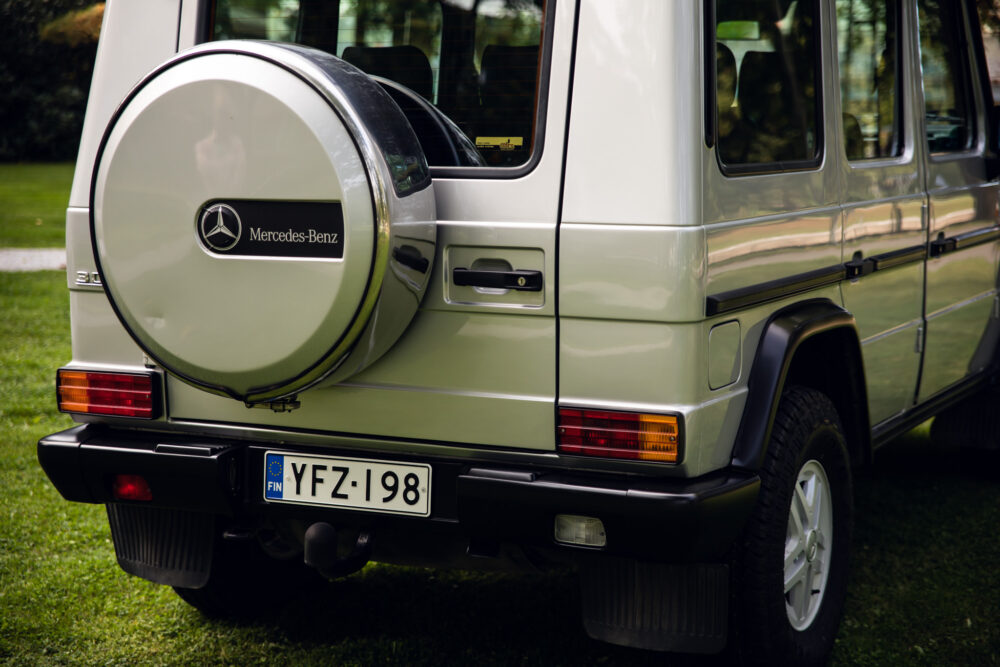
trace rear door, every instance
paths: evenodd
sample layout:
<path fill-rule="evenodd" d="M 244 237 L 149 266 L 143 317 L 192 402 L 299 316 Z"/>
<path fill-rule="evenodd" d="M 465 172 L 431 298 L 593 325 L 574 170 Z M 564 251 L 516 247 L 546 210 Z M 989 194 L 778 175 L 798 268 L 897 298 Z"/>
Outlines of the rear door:
<path fill-rule="evenodd" d="M 983 90 L 970 27 L 975 17 L 969 16 L 967 3 L 956 3 L 949 0 L 917 0 L 917 12 L 923 108 L 923 140 L 926 148 L 925 181 L 929 211 L 929 255 L 926 261 L 926 294 L 925 299 L 926 339 L 918 401 L 924 401 L 987 365 L 993 353 L 983 344 L 987 326 L 996 315 L 997 264 L 1000 233 L 998 222 L 997 182 L 987 177 L 984 155 L 986 148 L 986 101 L 990 93 Z"/>
<path fill-rule="evenodd" d="M 842 155 L 844 159 L 844 256 L 849 266 L 856 266 L 857 276 L 843 284 L 844 303 L 857 319 L 863 350 L 870 417 L 873 425 L 897 415 L 913 405 L 920 367 L 918 339 L 922 323 L 926 222 L 923 215 L 922 151 L 912 122 L 917 116 L 909 90 L 914 90 L 913 72 L 905 67 L 904 52 L 913 45 L 906 42 L 901 0 L 837 0 L 836 7 L 841 101 Z"/>
<path fill-rule="evenodd" d="M 371 367 L 338 385 L 310 390 L 300 396 L 301 406 L 290 415 L 247 409 L 236 401 L 210 396 L 171 378 L 169 387 L 171 419 L 234 422 L 371 436 L 546 450 L 554 448 L 556 376 L 556 234 L 575 4 L 542 0 L 514 3 L 341 1 L 337 12 L 332 3 L 218 1 L 212 38 L 266 38 L 310 44 L 333 53 L 373 75 L 404 85 L 449 117 L 411 121 L 420 138 L 425 129 L 460 132 L 479 154 L 480 165 L 434 162 L 441 153 L 427 145 L 437 203 L 437 248 L 430 285 L 416 317 L 397 343 Z M 527 284 L 508 289 L 489 284 L 495 279 L 517 279 L 523 275 Z"/>

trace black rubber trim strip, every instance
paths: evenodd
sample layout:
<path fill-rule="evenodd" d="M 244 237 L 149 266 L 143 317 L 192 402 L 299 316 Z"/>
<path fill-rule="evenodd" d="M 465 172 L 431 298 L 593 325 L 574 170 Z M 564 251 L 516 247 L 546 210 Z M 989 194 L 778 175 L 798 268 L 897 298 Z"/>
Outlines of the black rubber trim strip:
<path fill-rule="evenodd" d="M 892 418 L 875 425 L 872 429 L 872 442 L 873 448 L 878 448 L 953 405 L 968 397 L 989 384 L 991 376 L 991 369 L 986 369 L 978 374 L 963 380 L 932 397 L 896 418 Z"/>
<path fill-rule="evenodd" d="M 715 0 L 710 0 L 703 5 L 704 9 L 704 74 L 706 98 L 704 107 L 705 111 L 705 146 L 710 149 L 715 146 L 717 130 L 716 124 L 717 104 L 717 72 Z"/>
<path fill-rule="evenodd" d="M 839 264 L 791 276 L 707 296 L 706 315 L 711 316 L 749 307 L 818 288 L 839 283 L 845 278 L 845 265 Z"/>
<path fill-rule="evenodd" d="M 955 241 L 955 250 L 959 250 L 990 242 L 1000 238 L 1000 225 L 987 228 L 981 229 L 952 237 Z"/>
<path fill-rule="evenodd" d="M 926 246 L 921 245 L 901 249 L 874 256 L 870 258 L 873 262 L 875 271 L 893 268 L 907 264 L 922 261 L 927 257 L 927 250 Z"/>
<path fill-rule="evenodd" d="M 929 244 L 929 257 L 934 258 L 953 252 L 989 242 L 1000 238 L 1000 225 L 976 230 L 955 236 L 946 237 L 942 234 Z"/>
<path fill-rule="evenodd" d="M 757 305 L 821 287 L 835 284 L 845 280 L 856 280 L 875 271 L 884 270 L 922 261 L 928 256 L 928 248 L 923 244 L 815 270 L 708 296 L 706 300 L 706 316 L 712 316 Z M 983 243 L 995 237 L 985 238 L 984 229 L 963 236 L 977 235 L 975 243 Z M 1000 238 L 1000 227 L 988 230 Z M 964 248 L 974 243 L 967 243 Z"/>

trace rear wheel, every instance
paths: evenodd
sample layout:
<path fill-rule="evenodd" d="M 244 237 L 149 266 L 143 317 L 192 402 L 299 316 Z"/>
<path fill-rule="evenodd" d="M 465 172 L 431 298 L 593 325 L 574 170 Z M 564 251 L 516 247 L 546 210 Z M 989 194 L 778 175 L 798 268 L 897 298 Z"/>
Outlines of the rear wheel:
<path fill-rule="evenodd" d="M 840 622 L 846 591 L 852 508 L 852 488 L 848 452 L 836 408 L 826 395 L 810 388 L 792 387 L 783 393 L 761 475 L 761 487 L 757 505 L 746 529 L 737 562 L 735 587 L 739 597 L 734 620 L 738 649 L 747 664 L 823 664 L 827 661 Z"/>

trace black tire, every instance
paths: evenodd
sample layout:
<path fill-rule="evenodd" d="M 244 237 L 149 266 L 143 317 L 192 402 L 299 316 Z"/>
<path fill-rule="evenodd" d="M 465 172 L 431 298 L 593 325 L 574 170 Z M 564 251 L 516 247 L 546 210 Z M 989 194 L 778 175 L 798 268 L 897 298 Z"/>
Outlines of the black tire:
<path fill-rule="evenodd" d="M 298 594 L 325 581 L 314 569 L 304 564 L 302 557 L 280 560 L 268 556 L 255 540 L 220 540 L 215 544 L 209 581 L 205 586 L 197 589 L 174 587 L 175 592 L 186 602 L 208 617 L 248 621 L 272 615 Z"/>
<path fill-rule="evenodd" d="M 737 596 L 734 612 L 735 647 L 743 663 L 767 665 L 818 665 L 827 663 L 842 615 L 847 584 L 853 503 L 849 456 L 836 408 L 825 394 L 810 388 L 792 386 L 782 396 L 761 474 L 761 486 L 756 508 L 747 525 L 735 558 L 734 587 Z M 828 523 L 791 535 L 792 517 L 798 526 L 805 522 L 803 509 L 817 498 L 825 498 L 821 491 L 825 480 L 833 515 Z M 789 572 L 804 572 L 805 576 L 788 578 L 799 582 L 785 594 L 786 541 L 794 558 L 787 566 Z M 796 485 L 813 496 L 798 496 Z"/>

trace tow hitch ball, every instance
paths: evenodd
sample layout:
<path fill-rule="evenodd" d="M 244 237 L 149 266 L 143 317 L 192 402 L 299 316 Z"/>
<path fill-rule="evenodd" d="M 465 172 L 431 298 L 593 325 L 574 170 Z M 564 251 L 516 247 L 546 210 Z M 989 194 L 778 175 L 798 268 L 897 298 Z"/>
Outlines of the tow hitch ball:
<path fill-rule="evenodd" d="M 333 579 L 349 575 L 362 569 L 371 558 L 373 537 L 369 531 L 363 529 L 359 534 L 352 552 L 344 557 L 338 556 L 336 528 L 324 522 L 316 522 L 307 529 L 304 540 L 304 563 L 315 568 L 325 577 Z"/>

